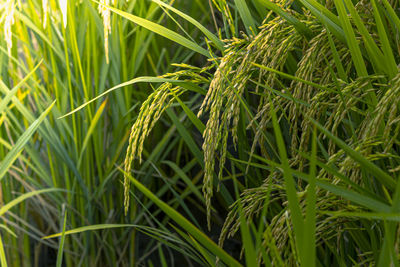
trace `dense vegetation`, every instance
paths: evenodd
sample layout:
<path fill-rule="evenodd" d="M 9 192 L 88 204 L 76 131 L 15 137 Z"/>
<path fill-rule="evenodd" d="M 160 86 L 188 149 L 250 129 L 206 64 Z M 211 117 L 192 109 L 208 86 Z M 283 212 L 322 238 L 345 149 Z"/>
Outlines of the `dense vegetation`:
<path fill-rule="evenodd" d="M 400 71 L 400 13 L 398 0 L 214 0 L 210 1 L 158 0 L 100 1 L 80 0 L 1 0 L 0 5 L 1 36 L 0 41 L 0 266 L 180 266 L 399 266 L 400 254 Z"/>

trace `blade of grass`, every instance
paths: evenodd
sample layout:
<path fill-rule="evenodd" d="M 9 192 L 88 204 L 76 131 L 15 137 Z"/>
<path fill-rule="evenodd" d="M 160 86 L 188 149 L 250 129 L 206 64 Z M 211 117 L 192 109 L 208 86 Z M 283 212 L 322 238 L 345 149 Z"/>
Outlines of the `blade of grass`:
<path fill-rule="evenodd" d="M 241 18 L 245 26 L 246 31 L 248 35 L 252 35 L 257 34 L 257 29 L 255 25 L 255 22 L 252 15 L 251 14 L 248 5 L 247 5 L 245 0 L 234 0 L 234 2 Z"/>
<path fill-rule="evenodd" d="M 198 130 L 201 134 L 203 133 L 205 129 L 205 125 L 201 121 L 188 106 L 184 103 L 182 101 L 178 96 L 174 95 L 175 98 L 178 102 L 190 120 L 193 124 Z"/>
<path fill-rule="evenodd" d="M 258 266 L 257 261 L 257 257 L 252 238 L 249 227 L 245 218 L 242 207 L 241 208 L 241 204 L 239 201 L 239 211 L 240 229 L 243 246 L 244 249 L 246 266 Z"/>
<path fill-rule="evenodd" d="M 34 69 L 27 74 L 18 84 L 7 93 L 5 97 L 4 96 L 0 102 L 0 113 L 3 112 L 3 111 L 5 107 L 16 93 L 21 86 L 34 74 L 38 67 L 42 64 L 43 60 L 43 58 L 34 68 Z M 1 87 L 3 85 L 1 84 L 0 84 Z"/>
<path fill-rule="evenodd" d="M 20 203 L 27 199 L 37 195 L 40 194 L 58 191 L 62 191 L 62 189 L 54 188 L 46 188 L 48 189 L 43 189 L 29 192 L 22 195 L 14 199 L 6 204 L 0 208 L 0 216 L 1 216 L 9 210 Z"/>
<path fill-rule="evenodd" d="M 287 12 L 284 11 L 281 7 L 274 3 L 269 0 L 259 0 L 258 2 L 260 3 L 267 8 L 273 11 L 283 18 L 288 22 L 294 26 L 298 32 L 305 35 L 306 37 L 311 38 L 313 35 L 312 31 L 303 23 L 293 16 Z"/>
<path fill-rule="evenodd" d="M 200 166 L 204 167 L 204 159 L 203 155 L 189 132 L 179 120 L 178 118 L 172 110 L 168 109 L 167 108 L 166 112 L 168 116 L 169 116 L 176 127 L 179 133 L 189 148 L 190 150 L 196 158 Z M 221 194 L 227 205 L 230 206 L 233 201 L 232 197 L 224 184 L 221 184 L 220 187 Z M 218 181 L 214 179 L 214 186 L 218 187 Z M 195 116 L 194 113 L 193 116 Z"/>
<path fill-rule="evenodd" d="M 396 12 L 388 1 L 389 0 L 382 0 L 383 4 L 385 7 L 389 15 L 391 20 L 393 20 L 393 22 L 396 27 L 398 32 L 400 32 L 400 19 Z"/>
<path fill-rule="evenodd" d="M 393 249 L 391 249 L 395 247 L 395 239 L 392 237 L 396 236 L 398 224 L 391 222 L 385 222 L 385 232 L 384 241 L 380 252 L 378 264 L 380 266 L 387 266 L 391 264 L 395 266 L 399 266 L 399 261 L 396 253 L 393 253 Z M 396 187 L 394 194 L 392 206 L 391 211 L 397 215 L 397 219 L 400 219 L 400 184 L 398 181 Z M 390 219 L 386 218 L 386 220 L 394 219 L 391 217 Z"/>
<path fill-rule="evenodd" d="M 390 188 L 395 188 L 396 184 L 397 184 L 395 180 L 389 175 L 377 166 L 368 160 L 358 152 L 354 150 L 341 140 L 333 135 L 320 124 L 312 118 L 308 118 L 312 123 L 316 125 L 317 128 L 333 141 L 366 170 L 368 170 L 371 174 L 375 175 L 376 179 L 382 182 L 382 183 Z"/>
<path fill-rule="evenodd" d="M 26 131 L 22 134 L 13 147 L 7 154 L 6 156 L 2 161 L 0 165 L 0 182 L 4 177 L 4 176 L 8 170 L 14 162 L 18 157 L 24 147 L 36 130 L 40 125 L 53 107 L 55 103 L 55 100 L 39 117 L 39 118 L 32 123 Z"/>
<path fill-rule="evenodd" d="M 398 72 L 397 70 L 397 66 L 393 52 L 384 26 L 380 14 L 376 0 L 371 0 L 371 3 L 373 8 L 375 20 L 377 28 L 380 41 L 381 42 L 385 60 L 383 61 L 387 63 L 390 74 L 389 78 L 393 78 Z"/>
<path fill-rule="evenodd" d="M 296 191 L 295 182 L 291 172 L 289 162 L 287 156 L 284 140 L 282 134 L 277 118 L 274 106 L 272 101 L 270 99 L 271 108 L 270 110 L 272 121 L 274 131 L 278 148 L 280 159 L 282 163 L 282 170 L 284 178 L 286 194 L 287 194 L 289 208 L 291 215 L 291 219 L 295 235 L 296 246 L 299 253 L 301 254 L 303 249 L 302 243 L 304 236 L 304 222 L 299 202 Z"/>
<path fill-rule="evenodd" d="M 0 235 L 0 259 L 1 267 L 6 267 L 8 266 L 7 263 L 6 257 L 4 249 L 3 241 L 1 232 Z"/>
<path fill-rule="evenodd" d="M 0 223 L 0 228 L 4 229 L 6 231 L 11 235 L 16 238 L 17 238 L 17 235 L 9 228 L 5 225 L 1 224 Z"/>
<path fill-rule="evenodd" d="M 98 225 L 93 225 L 80 227 L 66 231 L 64 232 L 64 236 L 80 233 L 88 231 L 102 230 L 107 229 L 117 228 L 132 227 L 138 227 L 138 225 L 132 224 L 96 224 Z M 58 233 L 50 235 L 43 237 L 41 238 L 43 239 L 49 239 L 62 236 L 62 233 Z"/>
<path fill-rule="evenodd" d="M 177 43 L 194 51 L 207 57 L 209 57 L 209 52 L 197 44 L 175 32 L 158 24 L 143 18 L 136 16 L 115 8 L 109 6 L 103 5 L 115 13 L 133 22 L 138 25 L 143 27 L 168 39 Z M 102 5 L 100 2 L 94 1 L 95 2 Z"/>
<path fill-rule="evenodd" d="M 330 192 L 362 206 L 377 212 L 390 212 L 391 207 L 385 203 L 362 194 L 355 192 L 344 187 L 333 184 L 321 179 L 317 179 L 315 185 Z M 259 156 L 254 157 L 264 162 L 269 165 L 274 167 L 283 172 L 283 165 Z M 299 171 L 289 168 L 290 172 L 297 177 L 309 183 L 309 175 Z"/>
<path fill-rule="evenodd" d="M 384 57 L 384 56 L 369 33 L 366 27 L 362 21 L 351 0 L 344 0 L 346 6 L 350 13 L 352 18 L 364 41 L 365 46 L 368 54 L 371 61 L 376 67 L 376 69 L 380 70 L 385 73 L 393 77 L 392 74 L 397 72 L 397 67 L 398 66 L 394 65 L 394 71 L 392 65 L 386 63 L 391 63 L 390 59 Z"/>
<path fill-rule="evenodd" d="M 240 225 L 239 226 L 241 235 L 242 245 L 243 250 L 244 250 L 246 266 L 257 266 L 257 257 L 255 248 L 253 242 L 253 240 L 247 220 L 243 211 L 243 207 L 242 202 L 240 198 L 238 185 L 238 181 L 236 176 L 236 172 L 233 166 L 231 168 L 232 172 L 231 176 L 233 181 L 235 196 L 237 200 L 237 210 L 239 218 Z M 249 224 L 253 226 L 251 219 Z M 254 232 L 257 230 L 253 227 Z"/>
<path fill-rule="evenodd" d="M 182 169 L 177 166 L 174 162 L 170 161 L 165 161 L 161 162 L 164 163 L 171 167 L 182 179 L 191 190 L 198 198 L 200 200 L 203 202 L 204 202 L 204 198 L 200 191 L 193 183 L 188 176 L 184 173 Z"/>
<path fill-rule="evenodd" d="M 354 212 L 336 211 L 338 212 L 330 211 L 321 211 L 322 214 L 325 214 L 336 217 L 353 217 L 366 219 L 373 220 L 384 220 L 382 221 L 388 220 L 386 221 L 400 222 L 400 214 L 398 213 L 388 213 L 368 212 Z"/>
<path fill-rule="evenodd" d="M 207 263 L 209 260 L 208 261 L 207 257 L 209 258 L 211 262 L 215 264 L 215 257 L 197 242 L 196 242 L 194 238 L 180 230 L 179 228 L 171 224 L 169 225 L 182 237 L 186 240 L 188 244 L 192 245 L 194 248 L 193 250 L 195 251 L 196 255 L 199 259 L 200 262 L 198 263 L 204 264 L 206 259 Z M 205 259 L 205 260 L 201 257 L 202 255 Z M 213 264 L 210 264 L 210 266 L 213 266 Z M 211 259 L 214 258 L 214 260 Z"/>
<path fill-rule="evenodd" d="M 48 46 L 52 48 L 64 65 L 65 63 L 62 51 L 59 47 L 57 47 L 49 40 L 44 32 L 40 30 L 30 18 L 26 16 L 22 13 L 16 9 L 14 14 L 19 20 L 23 21 L 26 26 L 32 29 L 32 31 L 39 35 L 41 39 L 41 40 L 45 41 Z"/>
<path fill-rule="evenodd" d="M 342 62 L 341 62 L 339 54 L 337 50 L 334 42 L 330 31 L 327 28 L 327 33 L 328 39 L 332 54 L 332 56 L 334 60 L 337 71 L 337 76 L 344 81 L 348 81 L 347 76 L 344 69 Z"/>
<path fill-rule="evenodd" d="M 383 202 L 382 199 L 378 199 L 378 196 L 373 192 L 361 186 L 354 182 L 344 175 L 340 173 L 336 166 L 332 164 L 328 165 L 318 160 L 316 160 L 316 164 L 334 177 L 339 179 L 343 182 L 349 186 L 354 190 L 359 193 L 363 195 L 371 197 Z M 299 152 L 300 155 L 305 158 L 310 160 L 310 156 L 302 152 Z"/>
<path fill-rule="evenodd" d="M 196 20 L 186 14 L 171 6 L 159 0 L 151 0 L 154 2 L 170 10 L 183 18 L 194 25 L 195 26 L 208 38 L 209 38 L 220 51 L 224 51 L 224 44 L 219 38 L 209 31 L 209 30 Z"/>
<path fill-rule="evenodd" d="M 346 9 L 342 0 L 334 0 L 334 2 L 339 14 L 340 22 L 344 31 L 346 38 L 346 42 L 349 48 L 353 61 L 356 71 L 359 77 L 364 77 L 368 76 L 368 73 L 366 65 L 362 56 L 361 48 L 360 47 L 355 36 L 355 34 L 349 19 Z M 369 91 L 368 96 L 369 100 L 372 105 L 369 109 L 372 110 L 372 107 L 375 107 L 377 103 L 377 97 L 373 91 Z"/>
<path fill-rule="evenodd" d="M 205 259 L 210 266 L 212 267 L 216 267 L 215 260 L 210 254 L 210 253 L 203 248 L 193 237 L 189 236 L 189 237 L 194 245 L 194 246 L 201 254 Z M 182 232 L 181 234 L 183 234 Z"/>
<path fill-rule="evenodd" d="M 107 103 L 107 99 L 105 100 L 104 100 L 102 104 L 101 104 L 93 117 L 92 122 L 91 120 L 90 125 L 84 140 L 82 146 L 80 150 L 80 155 L 78 160 L 77 167 L 79 169 L 81 165 L 83 157 L 86 147 L 87 146 L 91 136 L 100 118 Z"/>
<path fill-rule="evenodd" d="M 145 77 L 138 77 L 123 83 L 117 85 L 107 90 L 88 101 L 76 108 L 64 115 L 58 118 L 59 119 L 69 116 L 74 113 L 80 110 L 89 104 L 106 95 L 117 89 L 137 83 L 146 82 L 154 83 L 161 82 L 168 82 L 177 85 L 181 85 L 192 90 L 196 92 L 202 92 L 203 90 L 199 87 L 184 81 L 176 80 L 172 79 L 168 79 L 157 77 L 143 76 Z"/>
<path fill-rule="evenodd" d="M 216 244 L 184 217 L 180 214 L 174 209 L 161 200 L 145 187 L 138 181 L 127 173 L 124 174 L 128 176 L 135 187 L 158 206 L 162 210 L 174 221 L 184 229 L 192 236 L 201 244 L 212 252 L 217 256 L 229 266 L 240 266 L 242 265 Z M 120 172 L 124 172 L 121 168 Z"/>
<path fill-rule="evenodd" d="M 335 92 L 325 86 L 320 85 L 316 83 L 302 79 L 300 78 L 286 73 L 273 69 L 266 66 L 262 65 L 252 62 L 251 64 L 257 67 L 280 75 L 280 76 L 306 84 L 322 90 L 333 92 Z"/>
<path fill-rule="evenodd" d="M 64 210 L 63 222 L 62 227 L 62 231 L 59 243 L 58 253 L 57 254 L 56 267 L 62 267 L 63 255 L 64 245 L 65 239 L 65 235 L 67 216 L 67 212 L 68 211 Z M 65 210 L 65 206 L 63 206 L 63 207 Z"/>
<path fill-rule="evenodd" d="M 346 43 L 346 38 L 342 28 L 340 26 L 340 21 L 336 15 L 335 15 L 328 9 L 324 6 L 318 2 L 314 0 L 299 0 L 307 9 L 323 23 L 324 23 L 335 36 L 337 38 L 344 43 Z"/>
<path fill-rule="evenodd" d="M 339 14 L 340 22 L 343 28 L 344 32 L 346 36 L 346 41 L 350 51 L 358 76 L 364 77 L 368 76 L 367 67 L 366 69 L 365 63 L 363 59 L 362 54 L 349 19 L 343 2 L 340 0 L 334 0 L 334 2 Z"/>
<path fill-rule="evenodd" d="M 304 249 L 301 256 L 302 260 L 302 266 L 307 266 L 311 267 L 316 266 L 316 166 L 317 144 L 316 140 L 317 138 L 317 132 L 315 128 L 314 128 L 312 140 L 312 148 L 310 164 L 309 183 L 307 189 L 306 204 L 307 204 L 305 221 L 304 238 Z"/>

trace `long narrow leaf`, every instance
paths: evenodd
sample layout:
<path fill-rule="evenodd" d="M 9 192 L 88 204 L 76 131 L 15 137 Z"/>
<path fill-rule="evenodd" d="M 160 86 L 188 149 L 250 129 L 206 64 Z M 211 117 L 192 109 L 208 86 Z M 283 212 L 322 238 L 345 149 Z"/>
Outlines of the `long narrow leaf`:
<path fill-rule="evenodd" d="M 344 142 L 332 134 L 316 121 L 312 118 L 308 118 L 312 123 L 316 125 L 317 128 L 333 141 L 364 168 L 372 173 L 379 180 L 384 184 L 391 188 L 395 188 L 396 184 L 395 180 L 389 175 L 377 166 L 368 160 L 364 157 L 358 152 L 354 150 L 350 147 Z"/>
<path fill-rule="evenodd" d="M 40 125 L 53 107 L 55 103 L 55 100 L 39 117 L 39 118 L 32 123 L 26 131 L 22 134 L 13 147 L 7 154 L 6 156 L 2 161 L 0 165 L 0 182 L 4 177 L 4 176 L 8 170 L 12 165 L 14 162 L 18 157 L 24 147 L 36 130 Z"/>
<path fill-rule="evenodd" d="M 39 190 L 29 192 L 22 195 L 14 199 L 6 204 L 0 208 L 0 216 L 1 216 L 6 212 L 18 204 L 22 202 L 27 199 L 40 194 L 58 191 L 60 191 L 63 189 L 53 188 L 49 188 L 45 189 Z"/>
<path fill-rule="evenodd" d="M 184 229 L 192 236 L 201 244 L 212 252 L 217 256 L 229 266 L 240 266 L 242 265 L 216 244 L 184 217 L 180 214 L 174 209 L 161 200 L 149 190 L 138 181 L 134 178 L 128 174 L 128 176 L 135 187 L 151 200 L 173 220 Z"/>
<path fill-rule="evenodd" d="M 255 22 L 251 14 L 247 4 L 245 0 L 234 0 L 234 2 L 236 6 L 240 16 L 241 17 L 246 29 L 247 33 L 250 35 L 254 33 L 257 33 L 257 29 L 255 25 Z"/>
<path fill-rule="evenodd" d="M 220 51 L 224 51 L 224 43 L 219 39 L 205 27 L 200 23 L 196 20 L 186 14 L 171 6 L 159 0 L 151 0 L 154 2 L 170 10 L 183 18 L 194 25 L 195 26 L 208 38 L 213 42 Z"/>
<path fill-rule="evenodd" d="M 207 57 L 209 57 L 209 52 L 197 44 L 190 40 L 171 30 L 158 24 L 148 20 L 128 13 L 112 7 L 106 6 L 108 8 L 113 12 L 149 30 L 175 42 L 190 49 Z"/>
<path fill-rule="evenodd" d="M 4 249 L 3 238 L 2 240 L 2 235 L 0 232 L 0 259 L 1 267 L 6 267 L 8 266 L 7 263 L 6 257 Z"/>

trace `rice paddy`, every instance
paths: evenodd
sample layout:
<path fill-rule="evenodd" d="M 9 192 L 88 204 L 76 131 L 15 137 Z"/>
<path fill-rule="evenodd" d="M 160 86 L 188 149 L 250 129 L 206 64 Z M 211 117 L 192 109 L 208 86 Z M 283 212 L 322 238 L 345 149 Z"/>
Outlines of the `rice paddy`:
<path fill-rule="evenodd" d="M 0 266 L 358 266 L 398 266 L 400 261 L 400 71 L 400 13 L 398 0 L 211 0 L 207 1 L 159 0 L 79 0 L 0 0 Z"/>

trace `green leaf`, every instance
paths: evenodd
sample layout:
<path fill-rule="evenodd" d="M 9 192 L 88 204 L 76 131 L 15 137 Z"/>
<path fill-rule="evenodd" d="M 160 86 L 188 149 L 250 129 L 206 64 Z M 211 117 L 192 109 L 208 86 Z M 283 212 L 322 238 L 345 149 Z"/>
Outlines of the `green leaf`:
<path fill-rule="evenodd" d="M 212 33 L 209 30 L 196 20 L 186 14 L 171 6 L 159 0 L 151 0 L 154 2 L 170 10 L 183 18 L 194 25 L 195 26 L 208 38 L 209 38 L 220 51 L 224 51 L 224 43 L 217 37 Z"/>
<path fill-rule="evenodd" d="M 296 247 L 301 254 L 303 249 L 302 243 L 304 236 L 304 222 L 301 210 L 299 201 L 297 195 L 296 186 L 289 163 L 288 157 L 287 156 L 286 149 L 280 126 L 279 126 L 276 114 L 275 109 L 270 98 L 271 107 L 270 111 L 272 119 L 273 128 L 275 133 L 276 141 L 278 147 L 280 159 L 282 163 L 282 169 L 284 180 L 285 185 L 285 189 L 288 200 L 288 205 L 290 210 L 291 218 L 295 235 Z"/>
<path fill-rule="evenodd" d="M 304 239 L 304 247 L 303 252 L 300 256 L 302 260 L 301 265 L 304 266 L 311 267 L 316 266 L 316 196 L 316 169 L 317 161 L 316 157 L 317 153 L 317 132 L 315 128 L 314 128 L 312 140 L 312 148 L 310 164 L 310 169 L 306 200 L 307 205 L 306 209 L 306 213 L 304 231 L 305 232 Z"/>
<path fill-rule="evenodd" d="M 8 170 L 12 165 L 22 151 L 22 150 L 31 137 L 53 107 L 55 103 L 55 100 L 39 117 L 39 118 L 32 123 L 26 131 L 22 134 L 13 147 L 7 154 L 0 164 L 0 182 L 4 177 L 4 176 Z"/>
<path fill-rule="evenodd" d="M 117 89 L 138 83 L 145 82 L 157 83 L 158 82 L 168 82 L 175 85 L 180 85 L 185 88 L 189 88 L 194 91 L 198 92 L 202 92 L 202 89 L 195 85 L 188 82 L 179 80 L 162 78 L 158 77 L 142 76 L 144 77 L 138 77 L 128 81 L 124 82 L 109 89 L 100 94 L 88 101 L 64 115 L 58 118 L 59 119 L 69 116 L 85 107 L 89 104 L 106 95 Z"/>
<path fill-rule="evenodd" d="M 358 204 L 359 205 L 377 212 L 390 212 L 392 207 L 380 201 L 366 195 L 361 194 L 354 191 L 341 186 L 336 185 L 329 182 L 321 179 L 316 179 L 316 186 L 328 191 L 343 198 Z M 283 166 L 280 164 L 262 157 L 254 155 L 254 157 L 261 161 L 262 161 L 269 165 L 274 167 L 283 172 Z M 289 168 L 288 170 L 294 175 L 299 178 L 309 183 L 310 178 L 309 175 L 299 171 Z"/>
<path fill-rule="evenodd" d="M 366 66 L 362 56 L 361 50 L 357 41 L 351 24 L 346 11 L 344 4 L 341 0 L 334 0 L 337 9 L 339 14 L 340 22 L 344 31 L 347 45 L 349 48 L 358 76 L 362 77 L 366 77 L 368 74 Z"/>
<path fill-rule="evenodd" d="M 269 0 L 259 0 L 259 4 L 260 3 L 267 8 L 273 11 L 283 18 L 288 22 L 294 26 L 299 33 L 303 34 L 307 37 L 311 38 L 313 35 L 312 31 L 303 23 L 293 16 L 287 12 L 284 11 L 281 7 Z"/>
<path fill-rule="evenodd" d="M 350 147 L 344 142 L 332 134 L 316 121 L 312 118 L 308 118 L 312 123 L 316 125 L 317 128 L 333 141 L 341 148 L 352 158 L 360 164 L 364 169 L 368 171 L 384 184 L 390 188 L 395 188 L 396 184 L 395 180 L 389 175 L 378 167 L 363 156 L 358 152 L 354 150 Z"/>
<path fill-rule="evenodd" d="M 342 28 L 340 26 L 340 21 L 337 16 L 332 13 L 329 9 L 322 5 L 318 2 L 314 0 L 298 0 L 309 10 L 310 10 L 313 15 L 318 18 L 321 22 L 327 26 L 330 31 L 334 34 L 336 38 L 345 43 L 346 43 L 345 35 Z"/>
<path fill-rule="evenodd" d="M 234 2 L 239 13 L 240 17 L 241 17 L 248 35 L 253 35 L 253 33 L 257 34 L 257 29 L 255 25 L 255 22 L 251 14 L 247 4 L 245 0 L 234 0 Z"/>
<path fill-rule="evenodd" d="M 8 266 L 7 263 L 6 257 L 4 249 L 3 241 L 1 232 L 0 235 L 0 259 L 1 267 L 6 267 Z"/>
<path fill-rule="evenodd" d="M 202 245 L 217 256 L 224 262 L 229 266 L 240 266 L 242 265 L 216 244 L 208 237 L 184 217 L 174 209 L 161 200 L 149 190 L 138 181 L 130 175 L 124 172 L 128 176 L 135 187 L 147 197 L 170 217 L 174 221 L 180 226 L 184 229 L 192 236 Z M 121 169 L 122 173 L 124 171 Z"/>
<path fill-rule="evenodd" d="M 0 224 L 0 228 L 2 228 L 6 231 L 11 235 L 16 238 L 17 238 L 17 236 L 10 228 L 3 224 Z"/>
<path fill-rule="evenodd" d="M 393 22 L 395 26 L 396 27 L 398 32 L 400 32 L 400 19 L 396 12 L 388 1 L 389 0 L 382 0 L 383 4 L 385 7 L 388 13 L 391 20 L 393 20 Z"/>
<path fill-rule="evenodd" d="M 387 63 L 387 67 L 389 72 L 389 78 L 394 78 L 394 76 L 398 73 L 397 66 L 389 40 L 381 17 L 380 14 L 376 0 L 371 0 L 371 3 L 374 11 L 374 15 L 380 41 L 382 45 L 382 49 L 384 54 L 384 60 L 380 59 L 382 61 L 386 63 Z"/>
<path fill-rule="evenodd" d="M 57 256 L 56 267 L 62 267 L 63 252 L 64 248 L 65 236 L 66 225 L 67 217 L 67 212 L 65 209 L 64 213 L 64 217 L 63 221 L 61 237 L 60 239 L 58 251 Z"/>
<path fill-rule="evenodd" d="M 398 213 L 392 213 L 388 212 L 388 213 L 368 212 L 351 212 L 339 211 L 335 212 L 325 211 L 321 211 L 322 214 L 327 214 L 336 217 L 353 217 L 366 219 L 373 220 L 384 220 L 382 221 L 388 220 L 386 221 L 400 222 L 400 214 Z"/>
<path fill-rule="evenodd" d="M 210 254 L 210 253 L 203 248 L 193 237 L 189 236 L 195 248 L 200 252 L 207 262 L 211 267 L 216 267 L 215 260 Z M 184 233 L 180 233 L 181 235 Z"/>
<path fill-rule="evenodd" d="M 22 195 L 14 199 L 6 204 L 0 208 L 0 216 L 1 216 L 9 210 L 18 204 L 22 202 L 27 199 L 40 194 L 45 193 L 53 192 L 58 191 L 62 191 L 62 189 L 54 188 L 46 188 L 48 189 L 43 189 L 29 192 Z"/>
<path fill-rule="evenodd" d="M 372 63 L 373 63 L 377 70 L 380 70 L 386 74 L 393 75 L 393 70 L 391 70 L 391 65 L 386 63 L 392 63 L 392 62 L 384 60 L 384 56 L 369 33 L 366 27 L 362 21 L 351 0 L 344 0 L 346 6 L 350 13 L 356 26 L 358 29 L 364 41 L 367 52 Z M 397 72 L 397 68 L 395 64 L 395 73 Z"/>
<path fill-rule="evenodd" d="M 240 228 L 243 245 L 245 256 L 246 266 L 258 266 L 257 261 L 257 257 L 252 238 L 249 227 L 246 220 L 242 207 L 240 200 L 239 202 L 239 212 Z"/>
<path fill-rule="evenodd" d="M 313 82 L 309 81 L 303 79 L 286 73 L 276 70 L 272 68 L 252 62 L 251 64 L 257 67 L 277 74 L 283 77 L 300 82 L 314 87 L 322 90 L 331 91 L 332 93 L 332 90 L 326 87 Z"/>
<path fill-rule="evenodd" d="M 182 179 L 185 183 L 190 189 L 198 198 L 200 200 L 203 202 L 204 202 L 204 198 L 200 191 L 193 183 L 190 179 L 181 168 L 178 167 L 174 162 L 170 161 L 164 161 L 162 162 L 166 164 L 169 166 L 175 171 L 178 176 L 182 178 Z"/>
<path fill-rule="evenodd" d="M 102 230 L 107 229 L 117 228 L 132 227 L 138 227 L 138 225 L 132 224 L 95 224 L 97 225 L 93 225 L 80 227 L 66 231 L 64 233 L 65 236 L 68 235 L 80 233 L 88 231 Z M 42 237 L 42 239 L 48 239 L 62 236 L 63 233 L 61 232 L 62 233 L 58 233 Z"/>
<path fill-rule="evenodd" d="M 0 104 L 0 113 L 2 113 L 4 109 L 9 102 L 21 86 L 34 74 L 38 67 L 42 64 L 43 60 L 41 60 L 21 81 L 12 89 L 1 99 Z M 0 86 L 4 86 L 4 84 L 0 82 Z"/>
<path fill-rule="evenodd" d="M 136 24 L 145 28 L 170 40 L 190 49 L 207 57 L 210 57 L 209 52 L 197 44 L 192 41 L 173 31 L 169 29 L 158 24 L 148 20 L 128 13 L 112 7 L 104 5 L 96 1 L 93 1 L 104 6 L 111 10 L 113 12 L 135 23 Z"/>
<path fill-rule="evenodd" d="M 77 168 L 79 169 L 81 165 L 84 153 L 84 152 L 92 134 L 97 124 L 106 105 L 107 101 L 107 99 L 103 101 L 103 102 L 99 107 L 90 123 L 90 125 L 84 140 L 83 143 L 83 144 L 80 150 L 80 155 L 78 161 Z"/>

